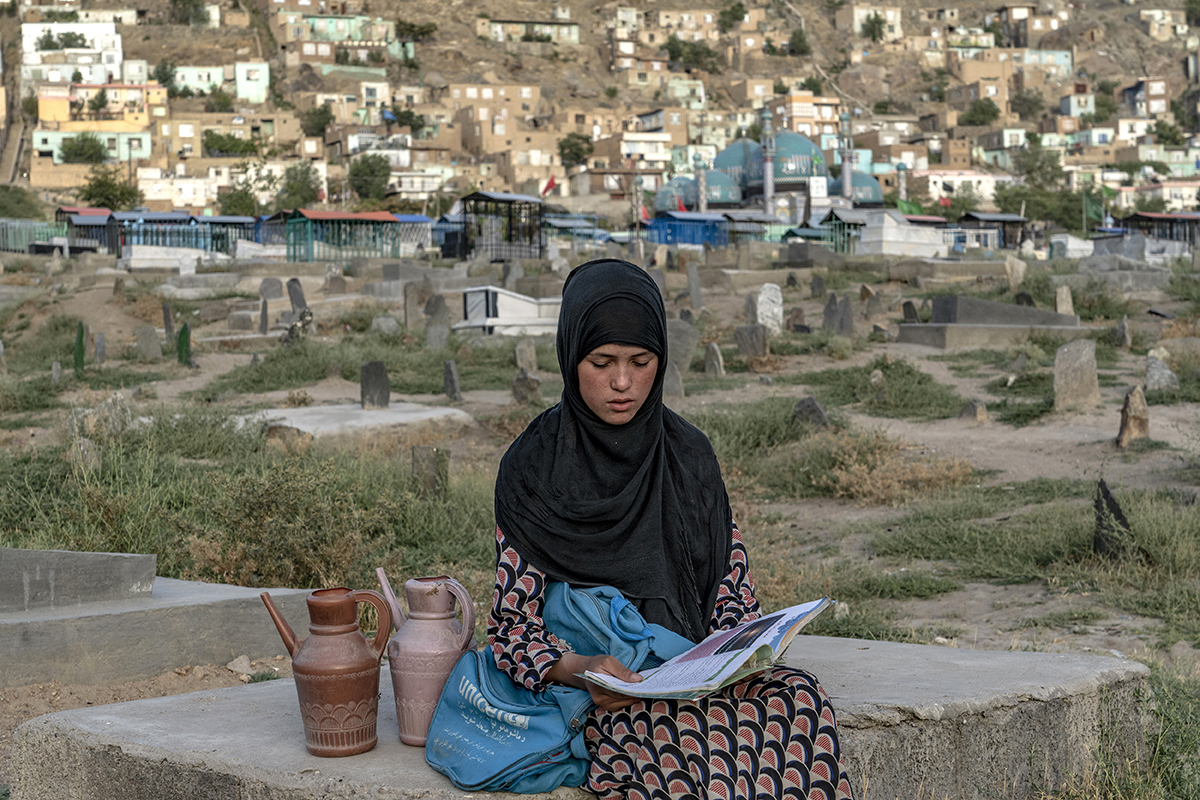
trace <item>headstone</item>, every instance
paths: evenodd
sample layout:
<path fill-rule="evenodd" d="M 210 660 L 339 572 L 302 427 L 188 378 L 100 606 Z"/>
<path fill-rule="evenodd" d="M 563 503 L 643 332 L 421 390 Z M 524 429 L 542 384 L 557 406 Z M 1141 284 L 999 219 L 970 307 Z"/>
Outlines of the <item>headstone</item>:
<path fill-rule="evenodd" d="M 815 300 L 824 300 L 826 295 L 826 291 L 824 278 L 820 275 L 814 275 L 810 283 L 811 298 Z"/>
<path fill-rule="evenodd" d="M 920 289 L 922 285 L 922 278 L 918 275 L 913 275 L 908 278 L 907 282 L 909 287 L 915 289 Z"/>
<path fill-rule="evenodd" d="M 413 445 L 412 450 L 412 476 L 418 493 L 428 496 L 444 495 L 448 489 L 449 479 L 449 453 L 446 449 L 423 445 Z"/>
<path fill-rule="evenodd" d="M 536 345 L 534 339 L 530 338 L 524 338 L 517 341 L 514 347 L 515 362 L 518 369 L 532 373 L 537 372 L 537 364 Z"/>
<path fill-rule="evenodd" d="M 799 281 L 794 271 L 789 271 L 784 285 L 788 288 L 795 288 L 799 287 Z"/>
<path fill-rule="evenodd" d="M 830 425 L 830 420 L 820 403 L 813 397 L 809 396 L 802 399 L 795 406 L 793 413 L 794 419 L 800 423 L 814 427 L 826 427 Z"/>
<path fill-rule="evenodd" d="M 1123 316 L 1121 320 L 1114 330 L 1114 340 L 1117 347 L 1128 349 L 1132 346 L 1131 329 L 1129 325 L 1127 316 Z M 1200 248 L 1196 249 L 1200 252 Z"/>
<path fill-rule="evenodd" d="M 1021 351 L 1017 356 L 1007 367 L 1007 372 L 1019 374 L 1024 372 L 1028 359 L 1027 353 Z"/>
<path fill-rule="evenodd" d="M 676 364 L 681 374 L 688 372 L 695 357 L 695 352 L 700 340 L 700 333 L 693 325 L 686 321 L 668 319 L 667 324 L 667 330 L 668 364 Z"/>
<path fill-rule="evenodd" d="M 695 321 L 693 311 L 689 308 L 680 308 L 677 318 L 688 323 L 694 325 Z"/>
<path fill-rule="evenodd" d="M 51 375 L 52 385 L 57 386 L 61 383 L 62 370 L 61 363 L 55 360 L 52 364 L 52 368 Z"/>
<path fill-rule="evenodd" d="M 860 301 L 865 302 L 869 301 L 872 297 L 876 296 L 876 292 L 867 285 L 863 283 L 860 287 Z"/>
<path fill-rule="evenodd" d="M 906 300 L 903 304 L 903 320 L 905 324 L 919 324 L 920 320 L 916 306 L 912 301 Z"/>
<path fill-rule="evenodd" d="M 361 405 L 364 410 L 387 409 L 389 404 L 390 394 L 390 382 L 385 363 L 380 360 L 364 363 L 360 369 L 360 387 Z"/>
<path fill-rule="evenodd" d="M 364 278 L 369 265 L 369 259 L 362 257 L 351 258 L 348 266 L 350 275 L 355 278 Z"/>
<path fill-rule="evenodd" d="M 750 293 L 746 295 L 744 305 L 744 318 L 745 324 L 759 324 L 758 311 L 758 295 L 755 293 Z"/>
<path fill-rule="evenodd" d="M 735 330 L 735 338 L 739 355 L 748 358 L 760 358 L 769 355 L 768 342 L 768 331 L 765 325 L 740 325 Z"/>
<path fill-rule="evenodd" d="M 382 280 L 388 282 L 399 281 L 401 278 L 401 265 L 396 262 L 390 262 L 382 264 Z M 327 267 L 326 279 L 328 280 L 329 276 Z"/>
<path fill-rule="evenodd" d="M 1011 255 L 1006 255 L 1005 266 L 1005 271 L 1009 286 L 1010 291 L 1016 291 L 1022 284 L 1025 277 L 1027 266 L 1025 262 Z"/>
<path fill-rule="evenodd" d="M 874 294 L 868 299 L 865 311 L 865 315 L 868 319 L 882 315 L 884 313 L 881 298 L 876 294 Z"/>
<path fill-rule="evenodd" d="M 174 338 L 173 317 L 172 307 L 170 303 L 162 303 L 162 313 L 164 325 L 164 333 L 167 340 L 171 342 Z"/>
<path fill-rule="evenodd" d="M 674 250 L 668 249 L 665 264 L 665 269 L 671 271 L 677 269 L 677 262 Z"/>
<path fill-rule="evenodd" d="M 655 247 L 654 256 L 654 262 L 657 267 L 664 270 L 668 268 L 668 261 L 669 249 L 667 245 L 659 245 Z"/>
<path fill-rule="evenodd" d="M 766 326 L 770 334 L 779 334 L 783 329 L 783 301 L 781 288 L 777 284 L 767 283 L 761 286 L 757 295 L 757 323 Z"/>
<path fill-rule="evenodd" d="M 512 382 L 512 391 L 515 402 L 522 405 L 540 405 L 542 401 L 541 379 L 522 367 Z"/>
<path fill-rule="evenodd" d="M 446 324 L 429 323 L 426 328 L 426 348 L 433 350 L 441 350 L 447 346 L 450 333 L 450 326 Z"/>
<path fill-rule="evenodd" d="M 665 299 L 667 295 L 666 292 L 666 285 L 665 272 L 660 269 L 650 269 L 648 273 L 658 288 L 661 296 Z"/>
<path fill-rule="evenodd" d="M 453 401 L 457 402 L 462 400 L 461 386 L 455 361 L 451 360 L 447 360 L 444 364 L 444 393 Z"/>
<path fill-rule="evenodd" d="M 1068 315 L 1074 315 L 1073 300 L 1070 286 L 1064 285 L 1056 288 L 1055 301 L 1055 309 L 1056 313 Z"/>
<path fill-rule="evenodd" d="M 178 364 L 192 366 L 191 347 L 191 334 L 190 323 L 185 322 L 181 328 L 178 335 L 176 350 Z"/>
<path fill-rule="evenodd" d="M 570 263 L 567 258 L 561 256 L 550 259 L 550 266 L 551 270 L 558 278 L 565 278 L 570 271 Z"/>
<path fill-rule="evenodd" d="M 252 367 L 257 367 L 261 362 L 261 360 L 258 353 L 254 353 L 252 356 L 252 359 L 249 366 Z"/>
<path fill-rule="evenodd" d="M 1054 390 L 1054 408 L 1055 412 L 1064 411 L 1089 409 L 1099 404 L 1101 400 L 1099 389 L 1095 352 L 1095 341 L 1090 339 L 1081 339 L 1064 344 L 1057 349 L 1055 357 L 1053 386 Z"/>
<path fill-rule="evenodd" d="M 881 369 L 873 369 L 869 376 L 869 385 L 874 389 L 883 389 L 886 384 L 886 379 Z"/>
<path fill-rule="evenodd" d="M 1180 387 L 1179 379 L 1164 361 L 1153 355 L 1147 355 L 1146 362 L 1145 388 L 1147 392 L 1156 391 L 1178 391 Z"/>
<path fill-rule="evenodd" d="M 325 285 L 326 294 L 335 295 L 345 294 L 347 291 L 347 283 L 345 278 L 341 274 L 327 278 Z"/>
<path fill-rule="evenodd" d="M 687 268 L 688 284 L 688 290 L 692 307 L 695 311 L 703 308 L 703 298 L 700 285 L 699 268 L 697 264 L 689 264 Z"/>
<path fill-rule="evenodd" d="M 804 312 L 802 308 L 797 306 L 790 309 L 784 321 L 784 329 L 793 332 L 798 332 L 798 328 L 805 327 L 806 320 Z"/>
<path fill-rule="evenodd" d="M 842 298 L 838 305 L 837 335 L 853 340 L 854 332 L 853 313 L 851 305 L 851 299 L 848 294 Z"/>
<path fill-rule="evenodd" d="M 1020 306 L 1032 307 L 1036 307 L 1036 305 L 1032 295 L 1027 292 L 1018 292 L 1015 296 L 1015 303 Z"/>
<path fill-rule="evenodd" d="M 381 315 L 374 318 L 371 324 L 370 331 L 373 333 L 378 333 L 385 336 L 399 336 L 401 333 L 401 327 L 397 321 L 391 316 Z"/>
<path fill-rule="evenodd" d="M 279 299 L 283 297 L 283 285 L 281 279 L 274 277 L 263 278 L 260 284 L 259 293 L 261 299 L 266 300 Z"/>
<path fill-rule="evenodd" d="M 255 314 L 251 311 L 234 311 L 229 313 L 226 319 L 228 327 L 231 331 L 253 331 L 256 326 Z M 261 312 L 258 321 L 261 328 Z"/>
<path fill-rule="evenodd" d="M 986 422 L 988 419 L 988 413 L 985 405 L 981 400 L 973 399 L 966 403 L 961 410 L 959 416 L 960 419 L 968 419 L 980 422 Z"/>
<path fill-rule="evenodd" d="M 136 332 L 136 341 L 137 357 L 139 361 L 154 361 L 162 358 L 162 347 L 156 329 L 152 326 L 146 325 L 138 328 Z"/>
<path fill-rule="evenodd" d="M 705 349 L 705 365 L 704 370 L 706 375 L 716 377 L 724 377 L 725 371 L 722 354 L 719 346 L 714 342 L 710 342 Z"/>
<path fill-rule="evenodd" d="M 881 339 L 885 342 L 891 342 L 895 341 L 895 335 L 886 327 L 877 323 L 873 324 L 872 333 L 875 341 Z"/>
<path fill-rule="evenodd" d="M 664 376 L 663 391 L 664 398 L 679 400 L 685 397 L 682 375 L 681 375 L 677 365 L 673 363 L 668 363 Z"/>
<path fill-rule="evenodd" d="M 1149 437 L 1149 416 L 1147 403 L 1141 386 L 1137 385 L 1127 392 L 1121 412 L 1120 428 L 1116 441 L 1117 448 L 1126 448 L 1132 440 Z"/>
<path fill-rule="evenodd" d="M 98 367 L 103 365 L 106 357 L 106 341 L 103 332 L 99 332 L 95 335 L 94 354 L 94 364 Z M 4 371 L 3 360 L 3 346 L 0 342 L 0 372 Z"/>
<path fill-rule="evenodd" d="M 267 335 L 269 328 L 268 302 L 264 298 L 261 302 L 259 320 L 258 331 L 260 335 Z"/>
<path fill-rule="evenodd" d="M 410 282 L 403 285 L 404 307 L 404 323 L 407 330 L 411 332 L 417 329 L 424 321 L 424 315 L 420 299 L 421 291 L 418 284 Z"/>
<path fill-rule="evenodd" d="M 437 294 L 433 294 L 424 306 L 424 314 L 427 319 L 427 324 L 444 324 L 449 325 L 450 321 L 449 310 L 443 295 Z"/>
<path fill-rule="evenodd" d="M 125 279 L 122 277 L 117 277 L 114 281 L 112 295 L 115 298 L 124 298 Z"/>
<path fill-rule="evenodd" d="M 839 315 L 838 312 L 838 302 L 836 293 L 830 293 L 823 311 L 823 316 L 822 329 L 826 331 L 833 332 L 837 331 Z"/>
<path fill-rule="evenodd" d="M 297 311 L 308 306 L 307 305 L 300 280 L 297 278 L 292 278 L 287 281 L 287 291 L 292 307 L 293 312 Z"/>
<path fill-rule="evenodd" d="M 520 259 L 515 259 L 510 262 L 505 262 L 503 266 L 502 281 L 503 288 L 511 291 L 516 289 L 517 281 L 525 277 L 525 271 Z"/>
<path fill-rule="evenodd" d="M 1094 505 L 1096 518 L 1093 543 L 1095 554 L 1105 556 L 1120 556 L 1126 548 L 1131 532 L 1131 527 L 1124 513 L 1105 481 L 1101 479 L 1098 484 Z"/>
<path fill-rule="evenodd" d="M 606 257 L 610 259 L 617 259 L 621 258 L 621 248 L 618 242 L 610 240 L 606 242 Z"/>

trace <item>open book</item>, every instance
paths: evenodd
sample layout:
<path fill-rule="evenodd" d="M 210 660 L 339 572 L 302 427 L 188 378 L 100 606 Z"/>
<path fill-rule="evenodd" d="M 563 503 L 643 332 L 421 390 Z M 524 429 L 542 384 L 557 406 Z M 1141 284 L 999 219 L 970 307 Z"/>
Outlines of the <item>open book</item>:
<path fill-rule="evenodd" d="M 775 664 L 801 629 L 832 603 L 828 597 L 783 609 L 725 631 L 716 632 L 694 647 L 659 666 L 641 673 L 642 682 L 626 682 L 606 674 L 586 672 L 584 678 L 619 693 L 636 697 L 671 699 L 694 699 L 705 696 Z"/>

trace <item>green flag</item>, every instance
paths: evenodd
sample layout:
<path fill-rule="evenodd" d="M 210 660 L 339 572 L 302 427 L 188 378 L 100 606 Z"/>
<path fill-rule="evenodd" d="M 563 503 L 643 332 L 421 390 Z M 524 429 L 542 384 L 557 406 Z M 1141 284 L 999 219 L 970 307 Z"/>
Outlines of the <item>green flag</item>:
<path fill-rule="evenodd" d="M 1104 217 L 1103 210 L 1103 206 L 1100 200 L 1092 198 L 1089 194 L 1084 194 L 1084 204 L 1086 217 L 1090 220 L 1097 222 L 1102 222 Z"/>
<path fill-rule="evenodd" d="M 923 214 L 923 209 L 919 204 L 913 201 L 905 200 L 897 200 L 897 208 L 902 214 L 909 215 L 919 215 Z"/>
<path fill-rule="evenodd" d="M 1116 189 L 1101 185 L 1102 196 L 1107 200 L 1113 200 L 1117 198 L 1118 194 Z"/>

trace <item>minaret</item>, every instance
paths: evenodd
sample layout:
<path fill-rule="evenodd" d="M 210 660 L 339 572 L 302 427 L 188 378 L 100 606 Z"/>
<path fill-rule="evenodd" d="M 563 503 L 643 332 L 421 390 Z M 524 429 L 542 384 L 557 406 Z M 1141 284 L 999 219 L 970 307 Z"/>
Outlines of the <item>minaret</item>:
<path fill-rule="evenodd" d="M 706 213 L 708 209 L 706 179 L 707 163 L 702 154 L 696 152 L 693 156 L 694 175 L 697 183 L 698 193 L 698 199 L 697 210 L 701 213 Z"/>
<path fill-rule="evenodd" d="M 853 136 L 851 132 L 850 116 L 848 111 L 843 111 L 840 117 L 842 132 L 841 172 L 842 196 L 853 207 L 853 175 L 854 147 Z"/>
<path fill-rule="evenodd" d="M 771 112 L 768 106 L 764 105 L 762 115 L 762 142 L 763 164 L 763 209 L 766 214 L 773 216 L 774 174 L 775 139 Z"/>

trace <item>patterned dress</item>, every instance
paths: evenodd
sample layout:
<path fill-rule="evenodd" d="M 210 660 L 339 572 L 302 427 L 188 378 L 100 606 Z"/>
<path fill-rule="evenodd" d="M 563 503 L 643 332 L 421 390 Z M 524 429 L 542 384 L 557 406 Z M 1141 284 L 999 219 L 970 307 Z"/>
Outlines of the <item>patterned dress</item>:
<path fill-rule="evenodd" d="M 797 669 L 777 667 L 716 694 L 694 701 L 660 700 L 639 702 L 613 713 L 596 707 L 588 717 L 585 734 L 592 761 L 587 787 L 603 800 L 687 798 L 808 798 L 812 800 L 852 800 L 853 795 L 841 759 L 835 714 L 815 676 Z M 547 577 L 520 557 L 497 528 L 498 569 L 487 638 L 499 666 L 517 682 L 535 691 L 546 687 L 546 673 L 570 648 L 544 628 L 540 615 Z M 734 528 L 729 570 L 721 585 L 709 633 L 761 616 L 740 533 Z"/>

